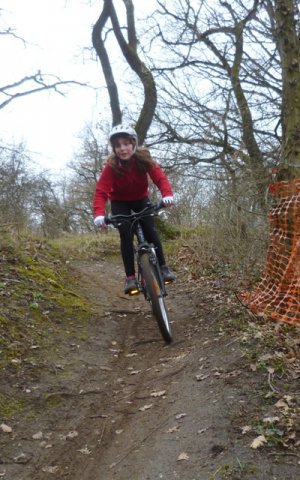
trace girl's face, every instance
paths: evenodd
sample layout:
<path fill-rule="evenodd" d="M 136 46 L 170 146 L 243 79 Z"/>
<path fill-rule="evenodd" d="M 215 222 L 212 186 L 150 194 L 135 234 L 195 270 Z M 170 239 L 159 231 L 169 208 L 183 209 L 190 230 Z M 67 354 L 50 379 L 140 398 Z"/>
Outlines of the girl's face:
<path fill-rule="evenodd" d="M 125 160 L 125 161 L 130 159 L 134 153 L 135 149 L 135 146 L 130 138 L 124 137 L 118 137 L 118 138 L 114 140 L 113 144 L 115 153 L 120 160 Z"/>

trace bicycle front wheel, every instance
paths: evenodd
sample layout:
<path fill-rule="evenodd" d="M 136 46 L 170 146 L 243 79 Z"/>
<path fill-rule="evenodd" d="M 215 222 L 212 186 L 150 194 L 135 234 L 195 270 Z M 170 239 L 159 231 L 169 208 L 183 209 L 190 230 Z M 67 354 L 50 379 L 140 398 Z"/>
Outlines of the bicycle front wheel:
<path fill-rule="evenodd" d="M 149 294 L 152 311 L 157 321 L 159 329 L 166 343 L 172 343 L 172 334 L 170 326 L 168 312 L 157 276 L 156 269 L 151 263 L 149 259 L 149 255 L 145 252 L 141 257 L 141 264 L 142 276 L 145 282 L 148 294 Z"/>

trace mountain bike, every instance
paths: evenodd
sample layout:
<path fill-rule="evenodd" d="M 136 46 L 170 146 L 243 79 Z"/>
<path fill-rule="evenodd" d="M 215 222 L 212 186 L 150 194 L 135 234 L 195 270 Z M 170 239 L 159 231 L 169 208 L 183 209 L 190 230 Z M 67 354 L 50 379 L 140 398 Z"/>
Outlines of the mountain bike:
<path fill-rule="evenodd" d="M 167 293 L 160 266 L 155 251 L 154 245 L 146 241 L 140 220 L 145 217 L 158 215 L 158 211 L 163 208 L 163 203 L 154 204 L 150 203 L 140 212 L 135 212 L 129 215 L 111 215 L 105 217 L 105 223 L 116 227 L 121 226 L 124 222 L 128 222 L 131 226 L 131 230 L 137 240 L 134 249 L 138 272 L 137 281 L 137 290 L 132 290 L 131 295 L 142 292 L 146 300 L 150 303 L 152 312 L 158 324 L 159 329 L 166 343 L 172 343 L 172 334 L 170 324 L 168 311 L 165 303 L 165 299 Z"/>

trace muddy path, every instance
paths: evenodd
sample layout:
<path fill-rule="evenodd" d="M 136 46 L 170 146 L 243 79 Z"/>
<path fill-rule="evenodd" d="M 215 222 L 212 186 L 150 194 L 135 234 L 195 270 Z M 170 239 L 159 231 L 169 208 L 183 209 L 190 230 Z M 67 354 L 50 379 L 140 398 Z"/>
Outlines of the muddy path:
<path fill-rule="evenodd" d="M 72 267 L 81 289 L 93 304 L 94 314 L 87 326 L 82 329 L 82 340 L 73 344 L 68 343 L 62 338 L 57 340 L 56 375 L 45 375 L 37 382 L 35 378 L 17 379 L 36 403 L 36 415 L 24 413 L 13 425 L 10 441 L 2 444 L 0 476 L 6 480 L 41 480 L 69 478 L 73 480 L 150 480 L 167 479 L 196 480 L 225 479 L 290 480 L 299 478 L 300 471 L 297 457 L 282 456 L 260 449 L 254 450 L 249 447 L 256 434 L 243 433 L 243 429 L 256 415 L 261 408 L 261 389 L 265 380 L 262 375 L 249 369 L 249 362 L 241 348 L 239 334 L 226 333 L 218 328 L 219 311 L 224 298 L 216 285 L 203 283 L 192 289 L 179 279 L 169 290 L 168 303 L 175 340 L 169 347 L 165 345 L 142 297 L 129 298 L 122 294 L 123 273 L 121 265 L 113 265 L 104 261 L 97 263 L 74 263 Z M 48 401 L 48 409 L 43 409 L 39 403 L 41 396 Z"/>

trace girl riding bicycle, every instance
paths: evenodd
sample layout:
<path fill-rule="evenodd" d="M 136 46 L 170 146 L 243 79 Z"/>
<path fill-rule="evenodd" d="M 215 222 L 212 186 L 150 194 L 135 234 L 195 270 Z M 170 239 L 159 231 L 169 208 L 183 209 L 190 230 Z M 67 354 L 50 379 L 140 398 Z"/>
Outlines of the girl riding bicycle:
<path fill-rule="evenodd" d="M 129 215 L 131 211 L 138 212 L 144 209 L 149 201 L 148 195 L 149 177 L 161 192 L 164 205 L 168 207 L 174 204 L 173 193 L 169 181 L 162 169 L 154 160 L 147 149 L 137 146 L 138 140 L 137 134 L 133 128 L 122 124 L 112 128 L 109 138 L 113 151 L 109 157 L 97 183 L 94 198 L 94 223 L 96 227 L 105 227 L 105 209 L 107 201 L 111 201 L 111 210 L 113 215 Z M 135 272 L 133 238 L 129 223 L 124 223 L 119 228 L 121 253 L 126 276 L 124 292 L 129 293 L 137 288 L 137 282 Z M 153 218 L 149 216 L 141 221 L 146 240 L 155 246 L 164 281 L 174 281 L 176 277 L 166 264 L 161 242 L 155 228 Z"/>

